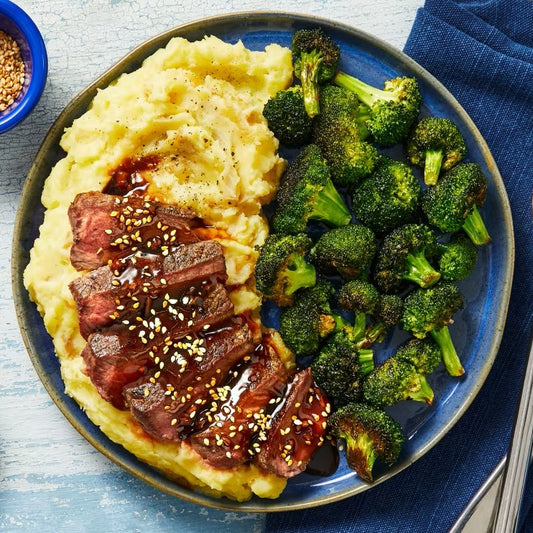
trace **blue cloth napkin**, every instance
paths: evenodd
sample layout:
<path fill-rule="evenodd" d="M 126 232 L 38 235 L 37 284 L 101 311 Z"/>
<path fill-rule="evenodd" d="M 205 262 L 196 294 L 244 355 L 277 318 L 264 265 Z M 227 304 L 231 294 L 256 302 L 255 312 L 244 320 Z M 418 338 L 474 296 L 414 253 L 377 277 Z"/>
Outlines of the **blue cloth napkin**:
<path fill-rule="evenodd" d="M 311 510 L 271 515 L 266 520 L 266 532 L 296 532 L 345 533 L 354 531 L 371 532 L 447 532 L 468 503 L 506 453 L 512 431 L 529 345 L 533 320 L 533 224 L 531 214 L 531 200 L 533 180 L 533 2 L 529 0 L 426 0 L 425 6 L 419 10 L 404 51 L 430 72 L 447 87 L 467 111 L 488 143 L 506 185 L 513 213 L 516 248 L 516 265 L 507 323 L 499 352 L 490 375 L 473 403 L 459 422 L 433 449 L 407 469 L 386 482 L 350 499 Z M 526 492 L 522 517 L 523 531 L 533 532 L 533 479 Z"/>

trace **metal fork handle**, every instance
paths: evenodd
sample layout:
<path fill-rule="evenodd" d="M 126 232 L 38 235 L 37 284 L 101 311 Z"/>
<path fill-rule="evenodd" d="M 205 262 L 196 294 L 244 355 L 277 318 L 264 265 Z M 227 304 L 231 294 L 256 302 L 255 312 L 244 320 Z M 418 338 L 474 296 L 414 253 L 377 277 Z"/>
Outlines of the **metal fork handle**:
<path fill-rule="evenodd" d="M 519 406 L 517 412 L 511 443 L 503 476 L 503 481 L 496 503 L 492 532 L 497 533 L 513 533 L 517 531 L 520 510 L 526 478 L 532 452 L 533 436 L 533 344 L 532 342 L 524 376 Z"/>

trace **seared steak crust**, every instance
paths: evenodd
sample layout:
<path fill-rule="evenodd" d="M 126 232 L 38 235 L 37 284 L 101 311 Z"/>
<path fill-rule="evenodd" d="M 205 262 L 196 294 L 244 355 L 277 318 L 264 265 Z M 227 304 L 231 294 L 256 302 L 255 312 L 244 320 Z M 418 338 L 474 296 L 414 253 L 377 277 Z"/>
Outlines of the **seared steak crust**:
<path fill-rule="evenodd" d="M 150 300 L 180 287 L 191 285 L 215 275 L 219 281 L 225 281 L 226 277 L 225 263 L 221 245 L 215 241 L 203 241 L 177 247 L 169 255 L 139 253 L 120 260 L 115 264 L 102 266 L 72 281 L 69 286 L 77 307 L 80 330 L 83 337 L 87 338 L 90 333 L 111 325 L 116 321 L 136 314 L 150 304 Z"/>
<path fill-rule="evenodd" d="M 159 313 L 150 313 L 145 319 L 128 321 L 128 324 L 118 324 L 101 332 L 91 334 L 82 353 L 86 366 L 86 372 L 102 397 L 120 409 L 124 408 L 123 388 L 143 375 L 146 369 L 156 365 L 155 359 L 170 351 L 169 344 L 170 340 L 181 338 L 228 319 L 233 315 L 234 309 L 224 285 L 217 284 L 189 288 L 177 297 L 162 300 L 168 303 Z"/>
<path fill-rule="evenodd" d="M 128 255 L 138 250 L 155 252 L 180 243 L 191 243 L 199 240 L 191 228 L 195 221 L 193 213 L 183 207 L 152 202 L 136 196 L 125 197 L 106 194 L 95 191 L 78 194 L 69 208 L 68 214 L 73 234 L 73 242 L 70 253 L 71 263 L 78 270 L 91 270 L 106 264 L 118 256 Z"/>
<path fill-rule="evenodd" d="M 330 408 L 329 402 L 320 388 L 315 384 L 311 374 L 312 369 L 308 368 L 294 375 L 287 388 L 283 400 L 273 414 L 270 421 L 266 439 L 261 445 L 261 450 L 254 458 L 255 462 L 265 469 L 286 478 L 290 478 L 304 471 L 313 454 L 318 446 L 322 445 L 326 431 L 326 423 Z"/>
<path fill-rule="evenodd" d="M 210 409 L 218 388 L 232 367 L 253 350 L 252 335 L 246 323 L 239 319 L 234 319 L 215 331 L 207 334 L 197 335 L 188 340 L 173 344 L 170 358 L 149 376 L 143 378 L 125 389 L 126 402 L 135 418 L 148 433 L 158 438 L 169 440 L 182 439 L 205 423 L 204 412 Z"/>
<path fill-rule="evenodd" d="M 267 429 L 269 408 L 275 404 L 283 393 L 287 379 L 286 369 L 275 350 L 267 344 L 261 344 L 254 352 L 252 356 L 235 371 L 235 376 L 227 382 L 225 386 L 218 391 L 218 402 L 206 416 L 210 425 L 205 429 L 192 435 L 190 440 L 193 447 L 205 460 L 215 468 L 226 469 L 248 461 L 256 450 L 251 438 L 261 435 Z"/>
<path fill-rule="evenodd" d="M 176 441 L 186 439 L 205 462 L 217 469 L 227 469 L 252 461 L 264 469 L 286 478 L 302 473 L 316 449 L 324 440 L 329 402 L 314 382 L 309 368 L 290 376 L 269 336 L 259 339 L 257 328 L 248 317 L 234 315 L 234 308 L 225 284 L 227 277 L 222 246 L 215 240 L 199 240 L 209 235 L 191 213 L 178 207 L 148 201 L 134 193 L 125 197 L 95 192 L 79 194 L 68 211 L 73 233 L 71 260 L 75 268 L 91 270 L 69 284 L 77 308 L 80 332 L 87 341 L 82 353 L 86 373 L 101 396 L 118 409 L 128 409 L 145 432 L 157 439 Z M 122 169 L 119 177 L 128 185 L 134 176 Z M 150 159 L 139 164 L 157 164 Z"/>

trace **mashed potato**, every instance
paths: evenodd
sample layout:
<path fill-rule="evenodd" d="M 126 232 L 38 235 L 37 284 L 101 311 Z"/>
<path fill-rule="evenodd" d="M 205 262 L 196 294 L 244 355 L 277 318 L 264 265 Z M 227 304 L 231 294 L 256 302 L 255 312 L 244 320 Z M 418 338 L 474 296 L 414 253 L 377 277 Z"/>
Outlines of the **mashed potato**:
<path fill-rule="evenodd" d="M 79 333 L 76 310 L 67 284 L 79 275 L 70 264 L 69 253 L 72 237 L 66 210 L 78 192 L 103 189 L 111 173 L 127 157 L 157 154 L 160 161 L 156 169 L 146 171 L 143 177 L 149 183 L 148 194 L 162 201 L 190 206 L 207 224 L 216 227 L 224 250 L 230 284 L 246 284 L 253 272 L 258 247 L 269 231 L 260 207 L 274 196 L 285 163 L 277 154 L 278 143 L 268 129 L 261 110 L 268 97 L 291 84 L 292 70 L 290 51 L 273 43 L 262 52 L 250 52 L 240 42 L 231 46 L 212 36 L 196 42 L 176 38 L 145 61 L 139 70 L 122 76 L 96 96 L 89 109 L 64 134 L 61 144 L 67 155 L 53 169 L 45 184 L 42 200 L 46 213 L 25 274 L 25 283 L 43 318 L 60 360 L 66 390 L 108 436 L 145 461 L 186 485 L 214 494 L 244 501 L 254 495 L 276 498 L 285 486 L 285 481 L 250 464 L 227 471 L 215 471 L 203 462 L 188 445 L 158 441 L 145 434 L 128 412 L 117 410 L 101 398 L 83 372 L 83 361 L 80 354 L 85 342 Z M 254 289 L 245 287 L 230 294 L 238 312 L 258 308 L 260 301 Z"/>

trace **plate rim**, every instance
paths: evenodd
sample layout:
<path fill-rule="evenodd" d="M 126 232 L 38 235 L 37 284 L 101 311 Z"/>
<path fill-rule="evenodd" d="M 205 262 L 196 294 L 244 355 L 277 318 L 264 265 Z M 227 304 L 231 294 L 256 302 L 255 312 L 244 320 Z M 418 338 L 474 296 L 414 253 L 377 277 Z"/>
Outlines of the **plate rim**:
<path fill-rule="evenodd" d="M 24 183 L 15 219 L 12 244 L 11 263 L 12 288 L 18 324 L 24 344 L 38 377 L 53 401 L 72 426 L 96 449 L 115 464 L 152 487 L 189 502 L 217 509 L 245 512 L 276 512 L 305 509 L 342 500 L 376 486 L 389 479 L 415 462 L 437 444 L 464 414 L 483 385 L 493 365 L 503 336 L 512 285 L 515 255 L 514 235 L 511 209 L 504 183 L 487 143 L 468 114 L 446 87 L 431 74 L 406 54 L 384 40 L 356 27 L 320 16 L 287 11 L 265 10 L 238 11 L 201 18 L 176 26 L 147 39 L 136 46 L 107 69 L 91 83 L 82 89 L 72 98 L 53 122 L 35 156 Z M 84 101 L 91 102 L 98 89 L 107 85 L 121 74 L 131 71 L 126 65 L 134 60 L 141 62 L 152 53 L 147 51 L 154 47 L 159 48 L 174 36 L 185 36 L 195 31 L 203 31 L 201 27 L 228 24 L 244 17 L 263 22 L 269 19 L 304 25 L 320 25 L 351 34 L 356 38 L 367 42 L 406 65 L 441 95 L 467 125 L 483 155 L 485 163 L 489 166 L 492 179 L 503 213 L 503 226 L 507 251 L 503 285 L 497 317 L 498 327 L 494 328 L 493 339 L 482 369 L 468 395 L 460 406 L 436 434 L 402 464 L 391 468 L 370 486 L 361 485 L 332 494 L 297 503 L 284 504 L 276 500 L 254 498 L 244 502 L 238 502 L 224 498 L 215 499 L 207 494 L 189 489 L 173 482 L 171 487 L 134 468 L 103 445 L 80 423 L 75 420 L 65 402 L 69 397 L 54 387 L 37 354 L 38 350 L 27 330 L 26 307 L 20 303 L 26 301 L 34 305 L 23 283 L 23 273 L 27 264 L 25 255 L 20 248 L 20 238 L 23 233 L 27 201 L 31 195 L 43 158 L 52 149 L 61 150 L 58 143 L 65 128 L 74 120 L 72 111 Z M 154 467 L 150 467 L 157 475 L 165 477 Z M 89 418 L 89 423 L 99 430 Z M 65 126 L 67 116 L 71 118 Z M 147 465 L 135 458 L 137 462 Z"/>

